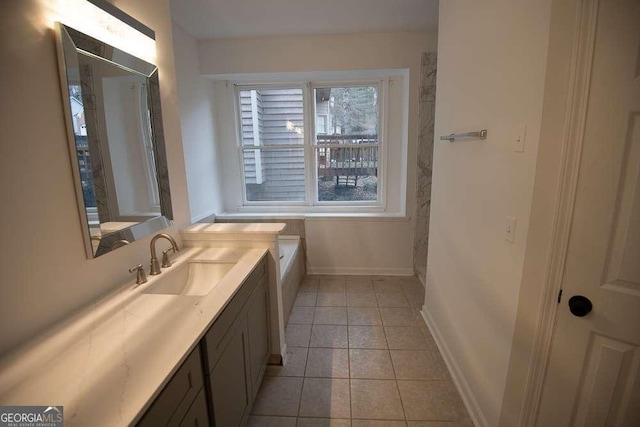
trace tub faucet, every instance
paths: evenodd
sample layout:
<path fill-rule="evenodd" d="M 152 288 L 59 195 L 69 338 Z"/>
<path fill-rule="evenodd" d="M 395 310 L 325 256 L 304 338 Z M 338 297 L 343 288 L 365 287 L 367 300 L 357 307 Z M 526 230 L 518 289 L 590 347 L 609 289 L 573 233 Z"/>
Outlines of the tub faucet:
<path fill-rule="evenodd" d="M 150 275 L 157 275 L 161 273 L 161 269 L 157 258 L 156 251 L 156 241 L 161 238 L 167 239 L 171 244 L 171 249 L 175 252 L 179 251 L 178 245 L 173 237 L 165 233 L 161 233 L 154 236 L 151 241 L 150 246 L 151 254 L 151 258 Z M 171 265 L 168 259 L 168 256 L 163 256 L 163 267 L 167 267 Z M 165 250 L 163 255 L 167 255 Z"/>

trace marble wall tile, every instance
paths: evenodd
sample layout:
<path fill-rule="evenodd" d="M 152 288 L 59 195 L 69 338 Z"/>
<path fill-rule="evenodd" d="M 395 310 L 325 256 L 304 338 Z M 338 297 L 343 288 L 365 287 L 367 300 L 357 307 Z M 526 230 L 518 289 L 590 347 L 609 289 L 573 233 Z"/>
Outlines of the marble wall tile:
<path fill-rule="evenodd" d="M 421 102 L 434 102 L 435 100 L 436 90 L 436 86 L 434 85 L 432 86 L 421 86 L 420 95 Z"/>
<path fill-rule="evenodd" d="M 420 102 L 435 102 L 437 67 L 437 54 L 434 52 L 427 52 L 422 54 L 421 69 L 420 100 Z"/>
<path fill-rule="evenodd" d="M 419 145 L 418 149 L 419 155 L 418 160 L 429 167 L 429 171 L 425 171 L 426 177 L 431 178 L 431 168 L 433 156 L 433 141 L 435 121 L 435 101 L 427 101 L 423 102 L 420 102 L 419 109 L 419 132 L 418 136 L 419 140 Z"/>
<path fill-rule="evenodd" d="M 433 52 L 427 52 L 422 54 L 421 64 L 420 100 L 419 111 L 419 133 L 418 140 L 416 204 L 416 222 L 414 234 L 414 270 L 424 284 L 426 278 L 426 267 L 428 247 L 429 212 L 430 212 L 434 138 L 435 104 L 437 68 L 437 54 Z"/>

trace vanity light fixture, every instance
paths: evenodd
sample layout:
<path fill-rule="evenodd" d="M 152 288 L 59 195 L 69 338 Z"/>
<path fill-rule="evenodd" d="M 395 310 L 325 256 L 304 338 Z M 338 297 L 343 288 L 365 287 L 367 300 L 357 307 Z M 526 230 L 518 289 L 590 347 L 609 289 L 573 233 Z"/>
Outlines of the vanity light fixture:
<path fill-rule="evenodd" d="M 45 2 L 49 21 L 52 29 L 56 21 L 62 23 L 88 35 L 151 63 L 156 63 L 156 53 L 155 32 L 145 25 L 105 0 L 50 0 Z"/>

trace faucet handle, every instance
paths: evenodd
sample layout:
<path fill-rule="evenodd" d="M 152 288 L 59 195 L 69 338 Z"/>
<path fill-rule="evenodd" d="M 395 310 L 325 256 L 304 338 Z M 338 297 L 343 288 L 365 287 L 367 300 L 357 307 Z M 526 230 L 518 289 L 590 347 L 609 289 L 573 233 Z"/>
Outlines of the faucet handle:
<path fill-rule="evenodd" d="M 137 264 L 139 265 L 130 268 L 129 271 L 131 273 L 136 273 L 136 284 L 139 285 L 143 284 L 147 282 L 146 274 L 142 264 Z"/>
<path fill-rule="evenodd" d="M 164 268 L 171 267 L 172 265 L 172 261 L 170 260 L 168 252 L 170 251 L 177 252 L 175 251 L 177 250 L 172 247 L 162 252 L 162 262 L 161 267 Z"/>

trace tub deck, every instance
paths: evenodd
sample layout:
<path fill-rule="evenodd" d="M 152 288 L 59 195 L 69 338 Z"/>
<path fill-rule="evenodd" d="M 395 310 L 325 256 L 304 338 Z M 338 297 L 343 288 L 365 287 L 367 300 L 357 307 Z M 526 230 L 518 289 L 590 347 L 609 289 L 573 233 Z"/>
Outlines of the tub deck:
<path fill-rule="evenodd" d="M 280 236 L 278 239 L 278 244 L 280 259 L 280 282 L 282 287 L 283 309 L 285 324 L 287 323 L 301 280 L 305 273 L 305 263 L 303 251 L 299 236 Z"/>

